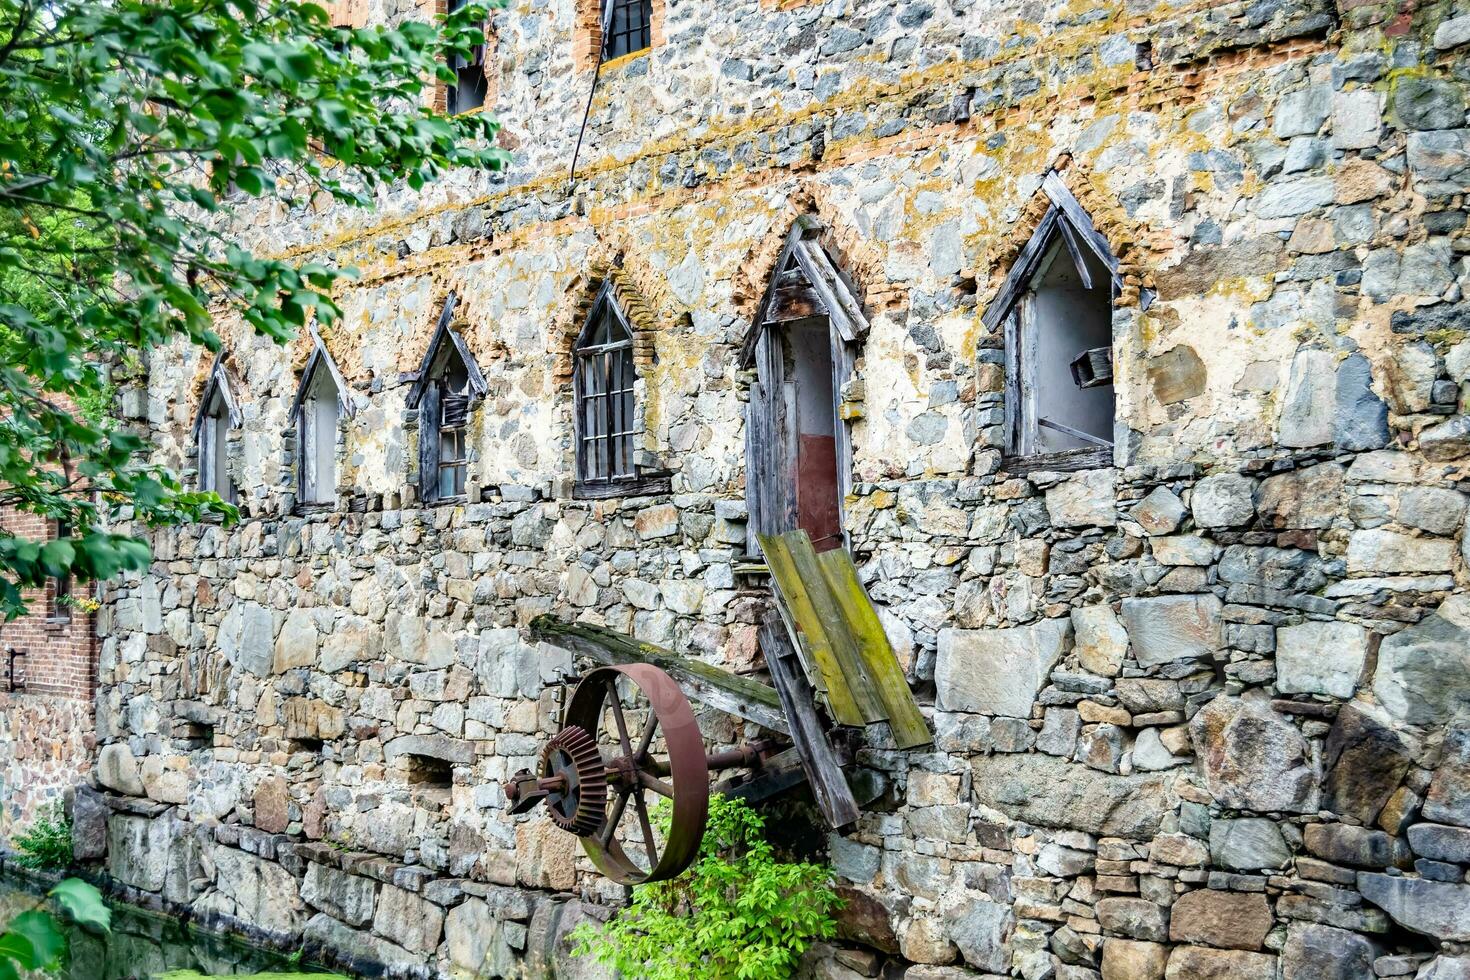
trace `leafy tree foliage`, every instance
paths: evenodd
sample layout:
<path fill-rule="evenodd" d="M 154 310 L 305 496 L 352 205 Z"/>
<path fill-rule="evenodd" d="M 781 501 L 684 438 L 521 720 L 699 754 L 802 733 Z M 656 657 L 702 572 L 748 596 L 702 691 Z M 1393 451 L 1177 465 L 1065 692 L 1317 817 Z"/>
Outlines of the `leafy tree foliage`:
<path fill-rule="evenodd" d="M 801 957 L 814 940 L 829 938 L 836 932 L 833 913 L 839 905 L 830 870 L 816 864 L 779 862 L 764 835 L 764 818 L 742 801 L 717 795 L 711 798 L 709 820 L 696 862 L 676 880 L 634 887 L 632 902 L 600 931 L 585 924 L 573 933 L 577 955 L 589 955 L 627 976 L 658 980 L 783 980 L 794 975 Z M 666 800 L 655 816 L 666 836 L 672 812 Z"/>
<path fill-rule="evenodd" d="M 441 22 L 356 29 L 334 26 L 323 7 L 294 0 L 0 0 L 0 264 L 0 504 L 45 516 L 70 530 L 57 540 L 34 540 L 0 528 L 0 611 L 12 617 L 24 609 L 22 590 L 66 574 L 84 582 L 147 566 L 150 554 L 144 541 L 111 531 L 121 519 L 156 526 L 236 513 L 215 495 L 189 492 L 170 471 L 142 460 L 143 438 L 107 415 L 111 371 L 136 369 L 151 348 L 182 341 L 220 350 L 213 319 L 228 312 L 268 337 L 284 341 L 312 319 L 328 325 L 339 315 L 331 293 L 346 272 L 323 264 L 255 254 L 230 234 L 229 207 L 248 198 L 262 198 L 305 220 L 318 195 L 366 208 L 386 185 L 422 186 L 451 168 L 500 169 L 507 156 L 492 144 L 498 123 L 485 113 L 446 117 L 428 108 L 435 81 L 453 82 L 445 58 L 483 43 L 487 4 L 468 4 Z"/>
<path fill-rule="evenodd" d="M 68 868 L 73 862 L 73 844 L 72 827 L 59 800 L 43 809 L 27 829 L 14 835 L 12 843 L 17 852 L 16 863 L 26 867 L 48 870 L 58 870 Z"/>
<path fill-rule="evenodd" d="M 0 930 L 0 980 L 17 980 L 33 971 L 52 970 L 59 964 L 67 948 L 65 935 L 57 918 L 43 903 L 14 917 Z M 56 885 L 48 896 L 70 921 L 83 928 L 96 932 L 107 932 L 110 928 L 110 911 L 95 886 L 78 879 L 69 878 Z"/>

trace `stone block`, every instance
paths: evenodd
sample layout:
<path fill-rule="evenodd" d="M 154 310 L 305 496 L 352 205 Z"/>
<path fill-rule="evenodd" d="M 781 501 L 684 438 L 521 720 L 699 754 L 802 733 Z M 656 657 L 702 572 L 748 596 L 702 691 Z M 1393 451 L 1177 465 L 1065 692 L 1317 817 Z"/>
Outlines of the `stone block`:
<path fill-rule="evenodd" d="M 1418 537 L 1379 528 L 1356 530 L 1348 541 L 1347 566 L 1350 574 L 1383 574 L 1428 573 L 1449 571 L 1454 567 L 1456 549 L 1454 540 Z"/>
<path fill-rule="evenodd" d="M 234 903 L 234 917 L 277 938 L 289 938 L 300 932 L 304 923 L 297 879 L 277 863 L 230 847 L 216 847 L 212 854 L 215 871 L 215 885 L 219 892 Z"/>
<path fill-rule="evenodd" d="M 1000 811 L 1013 819 L 1045 827 L 1067 827 L 1088 833 L 1147 840 L 1157 833 L 1166 813 L 1178 805 L 1169 774 L 1120 776 L 1105 773 L 1038 753 L 1025 755 L 1001 755 L 978 758 L 972 763 L 972 783 L 976 802 Z"/>
<path fill-rule="evenodd" d="M 527 929 L 524 924 L 501 921 L 488 904 L 477 898 L 471 898 L 453 909 L 447 915 L 444 928 L 446 953 L 452 966 L 472 976 L 481 977 L 501 977 L 515 975 L 519 966 L 519 951 L 525 948 Z"/>
<path fill-rule="evenodd" d="M 309 862 L 301 889 L 301 897 L 309 905 L 353 927 L 365 927 L 373 920 L 378 884 L 372 879 L 355 875 L 315 862 Z"/>
<path fill-rule="evenodd" d="M 1319 775 L 1314 752 L 1295 724 L 1261 700 L 1224 696 L 1216 698 L 1195 715 L 1190 727 L 1192 740 L 1203 772 L 1205 786 L 1221 804 L 1238 810 L 1308 812 L 1316 809 Z"/>
<path fill-rule="evenodd" d="M 73 857 L 77 862 L 89 862 L 102 859 L 107 851 L 108 818 L 112 812 L 100 794 L 85 784 L 79 784 L 76 788 L 71 810 Z"/>
<path fill-rule="evenodd" d="M 1289 924 L 1287 940 L 1281 952 L 1282 980 L 1363 980 L 1374 975 L 1373 966 L 1379 947 L 1366 937 L 1346 930 L 1313 923 L 1293 922 Z"/>
<path fill-rule="evenodd" d="M 1346 699 L 1354 695 L 1367 658 L 1369 634 L 1361 625 L 1343 621 L 1308 621 L 1296 625 L 1279 627 L 1276 632 L 1277 688 L 1284 693 L 1324 694 Z"/>
<path fill-rule="evenodd" d="M 1207 594 L 1166 596 L 1124 599 L 1121 613 L 1134 658 L 1141 666 L 1155 666 L 1180 660 L 1208 658 L 1217 652 L 1222 645 L 1221 618 L 1222 603 L 1215 595 Z"/>
<path fill-rule="evenodd" d="M 1292 852 L 1276 822 L 1266 818 L 1240 818 L 1236 819 L 1216 819 L 1210 822 L 1209 843 L 1212 863 L 1231 870 L 1252 872 L 1279 869 L 1290 860 Z"/>
<path fill-rule="evenodd" d="M 311 609 L 298 607 L 288 612 L 275 645 L 273 664 L 273 672 L 280 673 L 293 668 L 310 667 L 316 664 L 320 635 Z"/>
<path fill-rule="evenodd" d="M 1117 523 L 1116 491 L 1116 477 L 1112 468 L 1086 472 L 1057 484 L 1046 491 L 1045 505 L 1052 524 L 1059 527 L 1111 527 Z"/>
<path fill-rule="evenodd" d="M 993 973 L 1009 973 L 1011 966 L 1012 950 L 1010 940 L 1015 927 L 1015 917 L 1010 907 L 970 892 L 961 892 L 945 901 L 942 907 L 945 929 L 949 938 L 958 948 L 965 963 L 974 968 Z"/>
<path fill-rule="evenodd" d="M 384 884 L 381 889 L 373 922 L 373 931 L 413 953 L 431 953 L 437 949 L 443 933 L 445 914 L 438 906 L 410 892 L 394 885 Z"/>
<path fill-rule="evenodd" d="M 1324 463 L 1277 475 L 1263 480 L 1260 486 L 1258 509 L 1262 524 L 1273 529 L 1326 529 L 1341 512 L 1345 470 L 1337 463 Z"/>
<path fill-rule="evenodd" d="M 1308 448 L 1333 442 L 1337 394 L 1336 382 L 1337 360 L 1331 352 L 1318 349 L 1303 349 L 1293 358 L 1278 424 L 1278 440 L 1281 445 L 1292 448 Z"/>
<path fill-rule="evenodd" d="M 1335 719 L 1324 746 L 1324 764 L 1327 770 L 1323 803 L 1325 808 L 1369 826 L 1374 822 L 1404 777 L 1417 751 L 1417 745 L 1405 735 L 1394 730 L 1390 718 L 1383 709 L 1356 700 L 1343 706 Z"/>
<path fill-rule="evenodd" d="M 1277 980 L 1277 957 L 1261 953 L 1188 946 L 1180 946 L 1171 951 L 1165 980 Z"/>
<path fill-rule="evenodd" d="M 1441 759 L 1430 784 L 1423 806 L 1423 817 L 1428 820 L 1470 827 L 1470 730 L 1456 729 L 1446 735 Z"/>
<path fill-rule="evenodd" d="M 1416 855 L 1432 860 L 1462 864 L 1470 864 L 1470 828 L 1430 823 L 1419 823 L 1408 827 L 1408 839 L 1411 848 Z"/>
<path fill-rule="evenodd" d="M 103 787 L 128 796 L 141 797 L 146 795 L 141 777 L 138 761 L 125 743 L 112 743 L 105 746 L 99 751 L 95 768 L 97 782 Z"/>
<path fill-rule="evenodd" d="M 942 710 L 1029 718 L 1034 700 L 1069 643 L 1072 632 L 1070 619 L 1046 619 L 1032 625 L 1003 629 L 967 630 L 946 629 L 940 632 L 935 673 L 938 706 Z"/>
<path fill-rule="evenodd" d="M 1202 528 L 1229 528 L 1247 524 L 1254 518 L 1256 483 L 1251 478 L 1236 474 L 1219 474 L 1202 479 L 1195 485 L 1191 498 L 1191 507 L 1196 525 Z"/>
<path fill-rule="evenodd" d="M 1153 942 L 1164 942 L 1168 940 L 1169 922 L 1169 909 L 1141 898 L 1121 897 L 1107 897 L 1098 900 L 1095 906 L 1098 922 L 1104 930 L 1129 938 Z"/>
<path fill-rule="evenodd" d="M 1332 863 L 1362 867 L 1382 868 L 1397 865 L 1408 866 L 1410 858 L 1401 841 L 1382 831 L 1344 824 L 1312 824 L 1304 829 L 1304 843 L 1310 853 Z"/>
<path fill-rule="evenodd" d="M 1259 951 L 1273 924 L 1271 909 L 1265 895 L 1203 889 L 1186 893 L 1173 904 L 1170 916 L 1170 941 L 1206 945 L 1229 949 Z"/>
<path fill-rule="evenodd" d="M 1075 650 L 1082 667 L 1090 672 L 1107 677 L 1114 677 L 1120 674 L 1128 646 L 1128 634 L 1109 604 L 1100 604 L 1074 609 L 1070 613 L 1075 637 Z"/>
<path fill-rule="evenodd" d="M 1166 487 L 1161 486 L 1155 488 L 1136 505 L 1130 515 L 1149 535 L 1164 535 L 1173 534 L 1181 524 L 1188 511 L 1179 497 Z"/>
<path fill-rule="evenodd" d="M 1433 38 L 1435 48 L 1442 51 L 1451 49 L 1465 44 L 1470 43 L 1470 15 L 1465 15 L 1444 20 L 1437 26 Z"/>
<path fill-rule="evenodd" d="M 1358 889 L 1366 900 L 1379 907 L 1402 927 L 1440 941 L 1470 942 L 1470 885 L 1364 872 L 1357 877 Z"/>
<path fill-rule="evenodd" d="M 1169 951 L 1168 947 L 1159 943 L 1138 941 L 1114 937 L 1104 940 L 1101 967 L 1102 980 L 1164 980 Z"/>
<path fill-rule="evenodd" d="M 1427 727 L 1470 721 L 1470 596 L 1454 595 L 1444 601 L 1435 613 L 1384 640 L 1381 644 L 1373 688 L 1376 698 L 1394 721 L 1405 724 Z"/>
<path fill-rule="evenodd" d="M 169 854 L 173 841 L 168 822 L 139 816 L 115 814 L 107 822 L 107 871 L 111 877 L 122 883 L 147 892 L 159 892 L 163 889 L 169 865 Z"/>

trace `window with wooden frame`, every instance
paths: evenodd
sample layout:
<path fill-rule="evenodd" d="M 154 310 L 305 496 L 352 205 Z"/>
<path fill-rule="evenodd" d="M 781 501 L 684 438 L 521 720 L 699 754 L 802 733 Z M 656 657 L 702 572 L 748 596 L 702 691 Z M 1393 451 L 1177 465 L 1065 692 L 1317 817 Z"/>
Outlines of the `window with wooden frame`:
<path fill-rule="evenodd" d="M 69 571 L 55 579 L 47 615 L 47 623 L 59 625 L 70 623 L 72 619 L 73 580 Z M 63 521 L 57 521 L 55 539 L 60 540 L 72 538 L 71 526 Z"/>
<path fill-rule="evenodd" d="M 852 483 L 852 422 L 862 416 L 862 383 L 857 374 L 858 350 L 870 327 L 856 292 L 821 243 L 822 225 L 814 218 L 802 218 L 789 235 L 741 352 L 741 367 L 756 371 L 747 407 L 746 428 L 747 454 L 748 554 L 759 555 L 758 535 L 777 535 L 799 528 L 807 532 L 818 552 L 846 545 L 844 503 Z"/>
<path fill-rule="evenodd" d="M 209 378 L 201 396 L 201 408 L 195 422 L 194 437 L 197 455 L 198 487 L 201 492 L 214 492 L 227 503 L 236 503 L 237 489 L 229 470 L 229 454 L 228 439 L 230 431 L 240 426 L 241 419 L 222 365 L 222 353 L 212 366 Z"/>
<path fill-rule="evenodd" d="M 982 320 L 987 328 L 1003 330 L 1006 365 L 1005 405 L 1007 436 L 1006 453 L 1015 468 L 1082 469 L 1113 465 L 1114 419 L 1112 309 L 1121 286 L 1117 259 L 1086 213 L 1055 173 L 1048 173 L 1042 185 L 1051 205 L 1015 262 L 1007 278 Z"/>
<path fill-rule="evenodd" d="M 598 293 L 589 317 L 574 347 L 577 496 L 600 497 L 623 495 L 636 487 L 639 477 L 635 459 L 637 427 L 636 380 L 633 332 L 608 283 Z"/>
<path fill-rule="evenodd" d="M 299 504 L 305 506 L 330 506 L 336 502 L 338 477 L 337 448 L 342 416 L 352 414 L 352 407 L 344 381 L 319 336 L 313 334 L 315 348 L 304 369 L 293 407 L 292 416 L 296 420 L 297 442 L 297 495 Z"/>
<path fill-rule="evenodd" d="M 653 0 L 602 0 L 604 60 L 609 61 L 648 49 L 653 45 Z"/>
<path fill-rule="evenodd" d="M 452 115 L 479 109 L 485 105 L 489 89 L 486 71 L 486 43 L 481 43 L 473 48 L 468 59 L 457 55 L 451 56 L 449 66 L 455 76 L 455 83 L 448 89 L 446 107 L 448 113 Z M 454 13 L 466 5 L 470 0 L 448 0 L 447 9 L 449 13 Z"/>
<path fill-rule="evenodd" d="M 483 378 L 459 331 L 452 326 L 452 318 L 457 305 L 457 297 L 451 293 L 446 302 L 434 335 L 408 399 L 408 407 L 419 412 L 419 495 L 424 504 L 463 500 L 467 496 L 469 461 L 468 421 L 473 408 L 485 396 L 487 389 Z"/>

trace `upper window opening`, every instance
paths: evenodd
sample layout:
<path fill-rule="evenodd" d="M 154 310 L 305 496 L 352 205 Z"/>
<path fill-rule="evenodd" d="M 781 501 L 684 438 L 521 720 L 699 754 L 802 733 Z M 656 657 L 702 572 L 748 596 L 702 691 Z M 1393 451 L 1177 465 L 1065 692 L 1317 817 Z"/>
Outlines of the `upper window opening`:
<path fill-rule="evenodd" d="M 469 460 L 468 426 L 470 411 L 487 390 L 478 368 L 458 332 L 449 325 L 458 302 L 452 293 L 447 300 L 434 336 L 421 367 L 418 380 L 409 394 L 408 407 L 419 409 L 419 493 L 425 504 L 466 497 Z"/>
<path fill-rule="evenodd" d="M 238 427 L 240 422 L 220 360 L 216 359 L 203 393 L 200 416 L 196 419 L 195 432 L 198 467 L 198 484 L 201 492 L 216 492 L 225 502 L 236 503 L 237 489 L 230 474 L 228 438 L 230 430 Z"/>
<path fill-rule="evenodd" d="M 484 107 L 488 93 L 488 81 L 485 70 L 486 45 L 482 43 L 473 47 L 469 59 L 456 55 L 450 57 L 450 67 L 456 76 L 447 96 L 447 111 L 451 115 L 470 111 Z M 452 13 L 462 8 L 470 0 L 449 0 L 448 11 Z"/>
<path fill-rule="evenodd" d="M 48 613 L 48 621 L 55 623 L 68 623 L 72 620 L 73 580 L 69 571 L 56 579 L 51 604 Z M 72 531 L 70 525 L 63 521 L 58 521 L 56 538 L 60 540 L 72 538 Z"/>
<path fill-rule="evenodd" d="M 616 489 L 619 483 L 637 479 L 634 457 L 636 428 L 635 373 L 632 333 L 610 290 L 605 286 L 575 348 L 576 370 L 577 454 L 578 483 L 584 491 Z"/>
<path fill-rule="evenodd" d="M 756 368 L 746 415 L 749 554 L 759 554 L 757 536 L 804 529 L 819 553 L 846 545 L 844 502 L 852 483 L 852 420 L 861 417 L 862 383 L 858 370 L 859 351 L 869 324 L 851 284 L 820 242 L 822 227 L 815 219 L 804 218 L 792 229 L 742 350 L 742 366 Z"/>
<path fill-rule="evenodd" d="M 316 346 L 304 372 L 295 410 L 300 449 L 298 457 L 298 486 L 300 503 L 310 505 L 332 504 L 336 502 L 338 480 L 337 447 L 341 417 L 347 404 L 344 385 L 319 337 Z"/>
<path fill-rule="evenodd" d="M 1079 466 L 1106 465 L 1112 462 L 1115 403 L 1113 381 L 1112 309 L 1118 286 L 1117 261 L 1083 210 L 1054 172 L 1042 184 L 1052 203 L 985 316 L 986 327 L 1003 329 L 1007 372 L 1005 403 L 1007 419 L 1007 452 L 1015 457 L 1058 456 Z"/>
<path fill-rule="evenodd" d="M 642 51 L 652 46 L 653 0 L 603 0 L 604 30 L 604 59 L 611 60 Z"/>

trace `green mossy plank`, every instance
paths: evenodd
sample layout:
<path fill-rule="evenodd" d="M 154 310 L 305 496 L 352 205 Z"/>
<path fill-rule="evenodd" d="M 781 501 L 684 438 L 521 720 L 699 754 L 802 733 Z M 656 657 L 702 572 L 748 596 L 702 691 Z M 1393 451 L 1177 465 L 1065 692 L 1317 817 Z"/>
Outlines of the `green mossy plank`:
<path fill-rule="evenodd" d="M 777 596 L 796 622 L 798 641 L 816 667 L 821 680 L 826 684 L 827 701 L 834 718 L 839 724 L 860 727 L 866 723 L 845 680 L 829 638 L 796 565 L 789 544 L 790 534 L 777 536 L 759 535 L 760 545 L 769 565 Z M 825 591 L 825 583 L 818 574 L 817 588 Z"/>
<path fill-rule="evenodd" d="M 915 700 L 870 598 L 861 583 L 850 555 L 840 548 L 817 557 L 823 573 L 857 644 L 858 652 L 885 707 L 896 744 L 901 748 L 908 749 L 930 744 L 933 738 Z"/>

